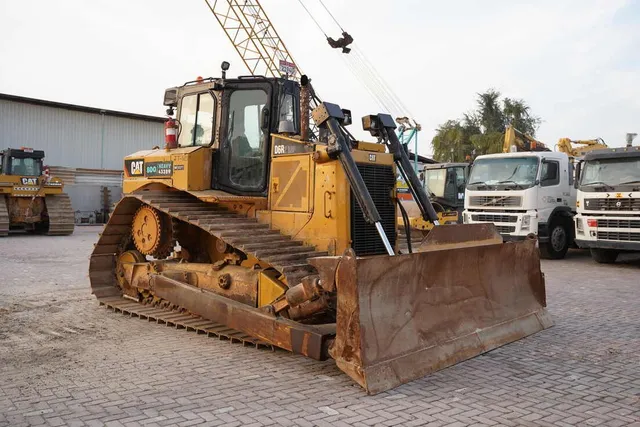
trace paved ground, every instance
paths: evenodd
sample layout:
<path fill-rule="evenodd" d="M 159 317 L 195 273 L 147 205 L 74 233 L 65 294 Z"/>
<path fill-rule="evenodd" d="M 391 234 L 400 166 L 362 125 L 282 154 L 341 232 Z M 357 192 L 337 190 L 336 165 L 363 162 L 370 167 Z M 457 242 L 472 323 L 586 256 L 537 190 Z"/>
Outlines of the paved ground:
<path fill-rule="evenodd" d="M 549 307 L 557 326 L 538 334 L 385 393 L 369 398 L 330 362 L 322 363 L 281 352 L 258 350 L 126 317 L 100 308 L 89 292 L 87 273 L 88 257 L 97 235 L 96 227 L 85 227 L 70 237 L 13 236 L 0 241 L 0 426 L 45 425 L 263 425 L 337 426 L 346 425 L 467 425 L 640 426 L 640 259 L 611 266 L 595 265 L 585 253 L 571 252 L 566 260 L 542 263 L 547 278 Z"/>

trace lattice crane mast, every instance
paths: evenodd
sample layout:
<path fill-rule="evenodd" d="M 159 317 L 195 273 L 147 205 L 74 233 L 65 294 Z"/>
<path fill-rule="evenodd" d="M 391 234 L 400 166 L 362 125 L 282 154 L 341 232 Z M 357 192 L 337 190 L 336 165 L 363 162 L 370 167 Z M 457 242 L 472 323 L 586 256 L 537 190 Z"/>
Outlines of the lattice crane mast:
<path fill-rule="evenodd" d="M 279 77 L 286 75 L 293 80 L 300 81 L 301 71 L 260 4 L 258 0 L 205 0 L 208 6 L 252 75 L 261 75 L 269 77 Z"/>

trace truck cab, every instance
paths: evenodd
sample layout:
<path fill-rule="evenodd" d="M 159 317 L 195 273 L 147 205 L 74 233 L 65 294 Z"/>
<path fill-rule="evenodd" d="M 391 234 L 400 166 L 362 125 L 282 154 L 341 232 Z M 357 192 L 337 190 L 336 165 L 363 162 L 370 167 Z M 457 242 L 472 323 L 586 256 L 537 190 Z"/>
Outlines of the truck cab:
<path fill-rule="evenodd" d="M 576 182 L 577 192 L 577 214 L 575 218 L 576 243 L 580 248 L 589 249 L 594 260 L 600 263 L 613 263 L 621 252 L 640 251 L 640 147 L 627 147 L 621 148 L 603 149 L 587 153 L 577 171 L 579 178 Z"/>
<path fill-rule="evenodd" d="M 488 222 L 494 223 L 504 240 L 524 240 L 528 234 L 537 235 L 542 256 L 551 259 L 560 259 L 564 257 L 569 247 L 573 245 L 574 237 L 573 215 L 575 214 L 576 194 L 573 184 L 574 173 L 573 159 L 563 153 L 547 151 L 529 151 L 485 155 L 477 157 L 471 170 L 466 190 L 464 203 L 463 222 L 469 224 Z"/>

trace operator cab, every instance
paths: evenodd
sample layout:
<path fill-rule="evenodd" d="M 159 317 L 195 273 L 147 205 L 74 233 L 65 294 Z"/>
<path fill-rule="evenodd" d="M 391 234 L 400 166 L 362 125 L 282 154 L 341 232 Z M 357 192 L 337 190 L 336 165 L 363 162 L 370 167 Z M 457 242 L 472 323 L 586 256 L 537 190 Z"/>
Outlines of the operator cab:
<path fill-rule="evenodd" d="M 40 150 L 34 150 L 29 148 L 13 149 L 9 148 L 0 153 L 0 173 L 7 175 L 34 176 L 40 176 L 42 173 L 42 166 L 44 155 L 44 151 Z"/>
<path fill-rule="evenodd" d="M 464 207 L 464 196 L 469 170 L 469 164 L 465 163 L 444 163 L 442 164 L 435 164 L 425 165 L 423 170 L 425 185 L 435 200 L 446 208 L 456 209 Z"/>
<path fill-rule="evenodd" d="M 233 194 L 262 196 L 267 194 L 271 134 L 281 132 L 300 134 L 300 87 L 297 82 L 281 78 L 270 78 L 259 76 L 240 77 L 235 79 L 225 79 L 229 63 L 224 62 L 222 78 L 199 78 L 180 87 L 166 89 L 164 105 L 169 107 L 167 113 L 171 116 L 176 107 L 178 128 L 177 142 L 179 147 L 208 147 L 212 149 L 212 188 L 227 191 Z"/>

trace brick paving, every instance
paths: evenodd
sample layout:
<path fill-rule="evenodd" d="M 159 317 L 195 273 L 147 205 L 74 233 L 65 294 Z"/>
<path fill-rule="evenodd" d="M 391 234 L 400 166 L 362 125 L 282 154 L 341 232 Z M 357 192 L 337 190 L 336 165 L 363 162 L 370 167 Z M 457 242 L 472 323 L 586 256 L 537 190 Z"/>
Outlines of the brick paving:
<path fill-rule="evenodd" d="M 566 260 L 542 262 L 547 281 L 549 309 L 557 325 L 553 328 L 379 395 L 367 396 L 330 362 L 318 362 L 281 351 L 258 350 L 116 314 L 99 307 L 89 292 L 87 273 L 88 256 L 97 236 L 96 227 L 81 227 L 71 237 L 11 236 L 0 241 L 0 426 L 42 425 L 55 426 L 165 426 L 172 425 L 247 426 L 395 426 L 640 426 L 640 280 L 640 262 L 637 258 L 611 266 L 597 265 L 584 252 L 571 251 Z"/>

